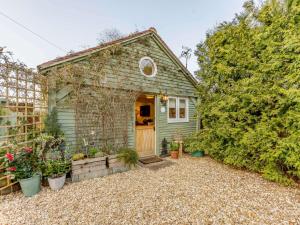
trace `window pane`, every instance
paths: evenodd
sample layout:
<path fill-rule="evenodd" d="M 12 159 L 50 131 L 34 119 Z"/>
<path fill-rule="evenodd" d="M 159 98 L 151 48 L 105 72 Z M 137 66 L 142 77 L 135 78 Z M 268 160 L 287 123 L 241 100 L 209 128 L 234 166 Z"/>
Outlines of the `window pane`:
<path fill-rule="evenodd" d="M 180 99 L 179 106 L 179 117 L 182 118 L 186 118 L 186 100 L 184 99 Z"/>
<path fill-rule="evenodd" d="M 152 76 L 154 73 L 154 66 L 153 62 L 149 59 L 143 59 L 140 64 L 140 68 L 141 68 L 144 74 L 144 75 L 148 76 Z"/>
<path fill-rule="evenodd" d="M 175 120 L 176 116 L 176 99 L 174 98 L 170 98 L 169 101 L 169 118 L 174 118 Z"/>

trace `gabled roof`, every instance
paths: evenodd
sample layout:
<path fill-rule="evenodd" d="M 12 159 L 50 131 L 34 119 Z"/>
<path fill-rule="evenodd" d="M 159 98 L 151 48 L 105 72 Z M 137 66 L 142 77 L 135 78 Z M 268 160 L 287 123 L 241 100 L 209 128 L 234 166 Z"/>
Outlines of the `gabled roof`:
<path fill-rule="evenodd" d="M 37 66 L 38 70 L 41 71 L 60 64 L 80 58 L 82 58 L 93 53 L 97 52 L 112 46 L 112 45 L 125 43 L 144 36 L 148 35 L 152 35 L 158 43 L 174 62 L 175 63 L 179 66 L 184 73 L 194 85 L 197 85 L 197 81 L 194 77 L 181 62 L 177 57 L 162 39 L 157 33 L 156 29 L 152 27 L 147 30 L 141 32 L 137 32 L 125 37 L 109 42 L 90 48 L 80 51 L 66 55 L 62 57 L 59 57 L 41 64 Z"/>

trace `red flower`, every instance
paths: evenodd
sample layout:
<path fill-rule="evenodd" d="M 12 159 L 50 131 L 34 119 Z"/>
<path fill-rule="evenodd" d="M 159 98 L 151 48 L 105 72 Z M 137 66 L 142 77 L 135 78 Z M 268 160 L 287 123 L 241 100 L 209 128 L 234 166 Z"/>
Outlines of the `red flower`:
<path fill-rule="evenodd" d="M 28 153 L 31 153 L 32 152 L 32 148 L 30 147 L 24 147 L 24 151 Z"/>
<path fill-rule="evenodd" d="M 5 156 L 9 161 L 13 161 L 14 159 L 14 155 L 11 153 L 6 153 Z"/>
<path fill-rule="evenodd" d="M 16 167 L 10 167 L 6 169 L 9 171 L 16 171 Z"/>

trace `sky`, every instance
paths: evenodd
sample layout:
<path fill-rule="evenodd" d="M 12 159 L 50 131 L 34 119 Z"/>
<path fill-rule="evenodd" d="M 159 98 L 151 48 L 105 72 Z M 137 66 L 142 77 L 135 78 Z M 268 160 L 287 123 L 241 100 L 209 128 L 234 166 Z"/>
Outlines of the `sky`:
<path fill-rule="evenodd" d="M 195 50 L 197 44 L 205 39 L 205 35 L 208 30 L 212 29 L 220 22 L 233 19 L 236 13 L 238 13 L 242 10 L 243 0 L 151 0 L 85 0 L 63 0 L 0 0 L 0 47 L 6 46 L 9 51 L 14 52 L 14 57 L 22 61 L 30 67 L 34 68 L 38 65 L 44 62 L 66 54 L 70 50 L 78 51 L 88 47 L 92 47 L 97 45 L 97 39 L 103 30 L 114 28 L 119 30 L 122 34 L 128 34 L 137 30 L 141 31 L 151 27 L 155 27 L 158 33 L 177 56 L 179 56 L 183 46 L 187 46 Z M 62 49 L 61 50 L 42 40 L 3 16 L 1 12 L 18 22 Z M 198 65 L 195 56 L 193 55 L 188 64 L 188 68 L 192 73 L 198 69 Z"/>

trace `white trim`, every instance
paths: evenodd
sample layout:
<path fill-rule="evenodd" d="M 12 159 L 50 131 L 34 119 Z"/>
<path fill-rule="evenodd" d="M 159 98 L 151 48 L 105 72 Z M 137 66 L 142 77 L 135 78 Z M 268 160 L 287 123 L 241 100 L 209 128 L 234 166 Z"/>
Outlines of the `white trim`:
<path fill-rule="evenodd" d="M 149 78 L 150 77 L 155 77 L 157 73 L 157 68 L 156 64 L 153 60 L 153 59 L 147 56 L 143 57 L 139 60 L 139 68 L 142 75 L 144 75 L 144 76 Z M 152 75 L 149 75 L 145 74 L 141 67 L 141 62 L 144 60 L 150 60 L 152 63 L 154 67 L 154 70 Z"/>
<path fill-rule="evenodd" d="M 158 114 L 157 109 L 156 109 L 159 104 L 157 103 L 158 99 L 157 95 L 153 95 L 154 97 L 154 118 L 155 116 L 154 125 L 154 149 L 153 154 L 142 156 L 143 157 L 151 156 L 154 154 L 155 155 L 159 156 L 159 151 L 158 153 L 159 148 L 157 148 L 157 139 L 158 131 L 157 133 L 158 122 L 157 117 L 158 119 Z M 136 118 L 135 111 L 136 101 L 134 101 L 133 107 L 134 105 L 133 112 L 133 123 L 134 141 L 134 148 L 137 153 L 136 146 Z"/>
<path fill-rule="evenodd" d="M 158 156 L 159 156 L 158 152 L 157 151 L 157 104 L 158 106 L 157 101 L 157 95 L 155 95 L 154 98 L 154 111 L 155 109 L 154 116 L 155 116 L 154 121 L 154 131 L 155 141 L 154 154 Z"/>
<path fill-rule="evenodd" d="M 170 123 L 174 123 L 189 122 L 189 99 L 185 97 L 181 97 L 169 96 L 167 104 L 167 122 Z M 176 101 L 176 118 L 169 118 L 169 99 L 175 99 Z M 179 104 L 182 99 L 186 101 L 186 106 L 185 110 L 186 114 L 185 113 L 186 117 L 184 118 L 179 118 Z"/>

